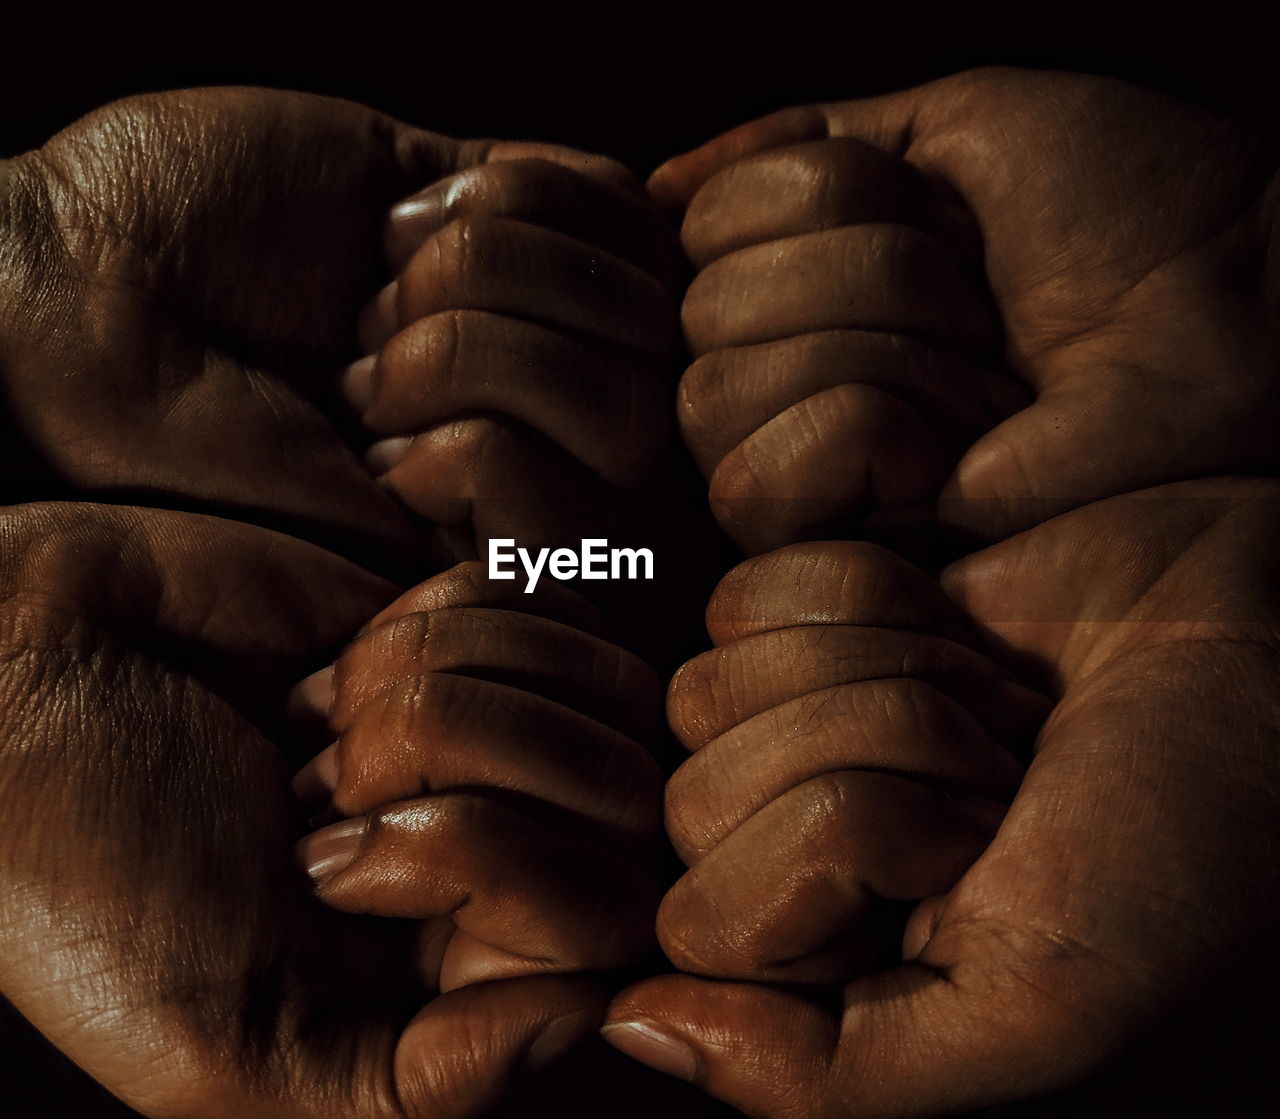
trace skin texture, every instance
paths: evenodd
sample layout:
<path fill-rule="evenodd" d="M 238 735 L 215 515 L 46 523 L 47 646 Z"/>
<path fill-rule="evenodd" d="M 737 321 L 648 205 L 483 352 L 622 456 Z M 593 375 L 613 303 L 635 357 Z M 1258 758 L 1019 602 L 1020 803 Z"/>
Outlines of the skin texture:
<path fill-rule="evenodd" d="M 4 516 L 3 793 L 7 816 L 0 930 L 0 983 L 19 1009 L 68 1055 L 135 1108 L 152 1116 L 455 1116 L 484 1114 L 528 1070 L 551 1060 L 598 1025 L 608 996 L 595 979 L 566 972 L 625 963 L 648 949 L 655 891 L 636 862 L 591 838 L 588 827 L 540 817 L 534 799 L 489 797 L 476 777 L 370 798 L 359 850 L 339 874 L 330 841 L 316 885 L 330 906 L 356 914 L 394 914 L 414 921 L 343 915 L 316 903 L 293 848 L 300 820 L 290 790 L 275 698 L 284 685 L 392 597 L 390 586 L 316 547 L 263 529 L 187 514 L 58 503 L 25 506 Z M 341 709 L 358 715 L 411 678 L 412 658 L 363 659 L 369 641 L 393 640 L 404 650 L 403 628 L 425 618 L 411 611 L 372 630 L 339 660 Z M 637 836 L 656 826 L 656 771 L 633 743 L 616 776 L 635 769 L 652 808 L 631 815 Z M 451 728 L 461 754 L 480 758 L 489 743 L 483 719 Z M 619 680 L 587 682 L 600 696 L 645 671 L 601 642 L 590 647 L 623 666 Z M 390 751 L 401 724 L 394 717 L 365 731 L 368 749 Z M 520 630 L 508 624 L 483 635 L 495 664 Z M 460 643 L 418 643 L 423 655 L 470 649 Z M 475 686 L 487 676 L 482 654 L 468 668 Z M 348 807 L 363 787 L 346 779 L 340 793 Z M 301 861 L 316 862 L 316 835 L 302 844 Z M 614 806 L 631 800 L 611 785 L 602 795 Z M 579 632 L 564 624 L 555 636 L 571 642 Z"/>
<path fill-rule="evenodd" d="M 153 1116 L 456 1116 L 488 1113 L 512 1086 L 590 1034 L 602 1019 L 608 989 L 586 971 L 628 964 L 651 948 L 656 890 L 641 865 L 660 819 L 657 766 L 634 738 L 653 734 L 658 687 L 639 661 L 579 629 L 600 624 L 586 603 L 548 591 L 549 613 L 474 584 L 464 567 L 411 593 L 338 661 L 341 780 L 330 812 L 356 819 L 306 839 L 287 774 L 325 742 L 305 699 L 282 721 L 283 694 L 382 609 L 397 590 L 339 555 L 397 575 L 475 548 L 483 524 L 465 485 L 514 466 L 494 450 L 494 431 L 527 475 L 600 490 L 634 480 L 664 429 L 651 419 L 663 355 L 676 337 L 670 284 L 677 253 L 630 174 L 612 161 L 551 145 L 449 140 L 339 100 L 225 88 L 141 97 L 109 106 L 4 167 L 0 198 L 0 349 L 10 433 L 4 474 L 16 499 L 51 494 L 182 509 L 34 503 L 6 511 L 4 804 L 14 830 L 6 847 L 1 985 L 17 1007 L 63 1051 L 136 1109 Z M 543 275 L 544 306 L 511 306 L 509 269 L 570 262 L 601 283 L 561 291 Z M 423 433 L 442 453 L 413 452 L 414 471 L 387 471 L 385 446 L 368 467 L 356 452 L 374 437 Z M 429 730 L 452 744 L 445 766 L 409 766 L 403 752 Z M 574 501 L 544 503 L 522 526 L 546 536 L 574 521 Z M 526 396 L 508 392 L 516 355 L 550 352 Z M 389 323 L 365 303 L 389 277 L 405 299 Z M 452 356 L 432 361 L 427 333 L 456 325 Z M 569 667 L 529 666 L 520 651 L 537 643 Z M 436 520 L 428 489 L 439 481 L 459 499 Z M 452 198 L 434 218 L 420 207 L 437 182 Z M 365 349 L 380 356 L 363 381 L 346 366 Z M 590 425 L 612 429 L 612 443 L 571 444 Z M 644 235 L 609 237 L 618 214 Z M 638 303 L 634 323 L 617 312 L 618 299 Z M 481 713 L 507 713 L 500 737 Z M 387 210 L 413 191 L 417 212 Z M 509 349 L 506 373 L 485 355 Z"/>
<path fill-rule="evenodd" d="M 573 624 L 578 617 L 601 623 L 587 603 L 563 587 L 547 587 L 534 601 L 514 602 L 504 583 L 489 584 L 480 563 L 454 567 L 403 596 L 379 615 L 333 665 L 300 684 L 293 697 L 297 714 L 323 721 L 320 734 L 338 736 L 294 781 L 303 798 L 349 820 L 308 836 L 301 845 L 303 860 L 322 869 L 317 879 L 322 899 L 340 910 L 428 920 L 420 938 L 428 953 L 427 969 L 441 990 L 527 974 L 610 968 L 635 962 L 650 949 L 657 887 L 646 871 L 645 852 L 659 827 L 662 775 L 652 756 L 631 735 L 652 739 L 660 705 L 660 682 L 634 655 Z M 411 823 L 453 801 L 484 809 L 471 832 L 455 836 Z M 369 828 L 368 819 L 411 821 L 385 839 Z M 349 848 L 352 862 L 335 862 Z"/>
<path fill-rule="evenodd" d="M 547 974 L 436 997 L 439 936 L 416 937 L 417 926 L 337 915 L 316 904 L 292 849 L 297 826 L 285 757 L 268 736 L 283 683 L 391 597 L 389 586 L 312 545 L 251 526 L 195 515 L 71 504 L 34 505 L 4 515 L 4 798 L 10 821 L 4 844 L 3 984 L 19 1009 L 94 1077 L 146 1115 L 468 1115 L 482 1113 L 529 1062 L 550 1059 L 597 1021 L 605 995 L 588 979 Z M 476 795 L 444 795 L 404 803 L 370 818 L 369 846 L 387 859 L 416 844 L 480 850 L 470 832 L 521 817 Z M 473 895 L 480 937 L 510 904 L 470 860 L 450 865 Z"/>
<path fill-rule="evenodd" d="M 138 99 L 107 108 L 0 171 L 0 322 L 13 490 L 191 507 L 287 529 L 289 538 L 233 521 L 123 507 L 27 506 L 6 514 L 5 800 L 20 816 L 6 845 L 1 982 L 26 1015 L 110 1088 L 152 1116 L 485 1114 L 525 1071 L 557 1056 L 600 1022 L 607 990 L 582 972 L 628 964 L 648 950 L 654 894 L 644 872 L 658 783 L 645 751 L 653 680 L 595 629 L 583 603 L 517 604 L 455 571 L 374 620 L 334 665 L 294 693 L 295 727 L 282 727 L 273 701 L 395 592 L 309 540 L 389 572 L 476 552 L 486 535 L 570 539 L 644 470 L 658 443 L 680 265 L 627 174 L 611 162 L 545 145 L 462 144 L 326 99 L 225 89 Z M 1274 495 L 1265 483 L 1173 487 L 1087 507 L 948 570 L 943 592 L 881 551 L 774 554 L 718 595 L 710 621 L 723 651 L 680 674 L 671 719 L 695 755 L 668 789 L 668 831 L 690 869 L 660 909 L 658 939 L 685 975 L 644 982 L 614 1003 L 614 1044 L 757 1115 L 937 1114 L 1056 1089 L 1102 1066 L 1265 933 L 1276 837 Z M 1251 324 L 1270 287 L 1266 163 L 1219 118 L 1102 80 L 984 72 L 874 102 L 797 111 L 760 123 L 662 169 L 651 189 L 685 217 L 684 246 L 701 272 L 685 302 L 685 336 L 700 358 L 682 387 L 682 422 L 724 525 L 751 552 L 860 520 L 874 530 L 933 517 L 968 536 L 997 538 L 1098 498 L 1174 477 L 1272 466 L 1274 339 Z M 308 752 L 335 738 L 297 784 L 335 823 L 302 841 L 278 744 Z M 691 1045 L 676 1062 L 652 1048 L 655 1028 Z M 907 965 L 884 972 L 887 939 L 901 932 Z M 833 489 L 832 455 L 854 465 Z"/>
<path fill-rule="evenodd" d="M 579 492 L 633 477 L 662 434 L 648 380 L 670 355 L 675 310 L 653 268 L 669 281 L 676 253 L 627 170 L 612 161 L 552 145 L 456 140 L 407 126 L 355 104 L 314 96 L 247 89 L 209 89 L 134 98 L 108 105 L 7 166 L 0 203 L 0 341 L 13 445 L 5 472 L 18 495 L 53 491 L 205 509 L 284 528 L 376 566 L 413 570 L 417 532 L 393 493 L 427 516 L 465 527 L 471 491 L 519 460 L 525 474 L 554 478 Z M 555 403 L 545 369 L 525 393 L 507 395 L 515 354 L 534 349 L 581 386 L 570 406 Z M 351 449 L 377 435 L 426 436 L 380 488 Z M 400 326 L 374 377 L 345 379 L 371 429 L 362 436 L 340 398 L 338 370 L 365 350 L 372 353 Z M 399 312 L 356 329 L 361 306 L 388 276 L 398 276 Z M 623 427 L 611 449 L 572 444 L 574 431 Z M 640 246 L 601 233 L 618 214 L 647 231 Z M 388 208 L 416 190 L 418 213 L 384 233 Z M 550 212 L 564 190 L 574 190 L 585 225 Z M 493 350 L 507 354 L 505 371 L 477 379 L 474 369 Z M 538 280 L 539 306 L 511 304 L 512 290 Z M 420 206 L 433 192 L 450 200 L 431 217 Z M 564 269 L 566 289 L 546 279 Z M 388 448 L 374 462 L 386 473 Z M 637 313 L 624 321 L 620 300 Z"/>
<path fill-rule="evenodd" d="M 680 384 L 680 425 L 709 480 L 711 505 L 722 525 L 748 553 L 851 529 L 883 534 L 933 522 L 967 540 L 992 541 L 1099 498 L 1186 478 L 1267 471 L 1276 466 L 1276 226 L 1273 163 L 1231 120 L 1133 86 L 1094 76 L 995 69 L 967 72 L 891 96 L 786 110 L 742 126 L 657 169 L 650 191 L 683 221 L 682 243 L 698 271 L 683 304 L 684 329 L 696 360 Z"/>
<path fill-rule="evenodd" d="M 447 554 L 473 555 L 489 536 L 513 537 L 534 548 L 577 541 L 597 526 L 652 463 L 669 430 L 670 373 L 678 348 L 676 296 L 684 269 L 671 231 L 628 170 L 609 160 L 526 144 L 502 144 L 489 149 L 490 163 L 449 175 L 396 205 L 384 234 L 386 257 L 396 276 L 363 310 L 359 334 L 364 356 L 342 374 L 343 393 L 377 439 L 366 458 L 384 486 L 439 529 Z"/>
<path fill-rule="evenodd" d="M 1275 743 L 1280 732 L 1280 603 L 1274 594 L 1280 487 L 1245 478 L 1176 484 L 1092 504 L 951 565 L 940 585 L 986 642 L 989 658 L 963 650 L 940 610 L 922 627 L 908 596 L 875 593 L 910 580 L 904 563 L 866 544 L 800 544 L 746 563 L 727 578 L 712 603 L 712 634 L 719 646 L 677 675 L 668 698 L 673 724 L 695 753 L 668 786 L 667 824 L 691 869 L 662 902 L 659 938 L 687 974 L 644 981 L 617 997 L 605 1035 L 627 1052 L 696 1083 L 754 1117 L 939 1115 L 1057 1092 L 1111 1066 L 1161 1022 L 1220 985 L 1236 961 L 1253 959 L 1275 935 L 1280 779 Z M 1015 759 L 1025 725 L 993 726 L 983 696 L 1038 722 L 1037 702 L 996 665 L 1032 680 L 1053 701 L 1019 785 Z M 874 914 L 892 899 L 910 903 L 896 967 L 873 953 Z M 1111 1085 L 1108 1095 L 1077 1088 L 1073 1106 L 1030 1114 L 1122 1113 L 1136 1103 Z M 1215 1041 L 1199 1017 L 1186 1061 L 1209 1061 Z M 774 646 L 786 641 L 796 667 L 780 679 Z M 1162 1091 L 1176 1099 L 1177 1083 L 1166 1047 Z M 741 980 L 826 985 L 805 991 Z"/>

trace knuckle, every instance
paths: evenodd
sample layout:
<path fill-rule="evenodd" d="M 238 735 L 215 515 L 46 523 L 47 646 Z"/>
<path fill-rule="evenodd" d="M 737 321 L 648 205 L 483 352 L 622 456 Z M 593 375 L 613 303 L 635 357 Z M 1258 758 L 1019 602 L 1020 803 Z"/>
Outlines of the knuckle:
<path fill-rule="evenodd" d="M 452 722 L 450 679 L 446 676 L 428 672 L 400 679 L 381 690 L 377 697 L 364 704 L 340 739 L 342 784 L 348 793 L 356 794 L 367 784 L 389 772 L 409 768 L 416 772 L 418 758 L 425 744 L 440 740 Z"/>
<path fill-rule="evenodd" d="M 820 775 L 806 781 L 786 796 L 786 803 L 794 822 L 794 831 L 804 833 L 812 841 L 834 832 L 844 832 L 850 816 L 858 811 L 861 780 L 858 772 L 842 771 Z"/>
<path fill-rule="evenodd" d="M 731 281 L 737 270 L 737 263 L 730 257 L 715 261 L 697 274 L 687 288 L 680 310 L 681 323 L 688 344 L 694 353 L 700 355 L 713 348 L 711 339 L 719 342 L 726 292 L 733 290 Z"/>
<path fill-rule="evenodd" d="M 707 784 L 704 768 L 695 757 L 681 765 L 668 780 L 663 793 L 663 813 L 668 836 L 678 852 L 688 859 L 694 859 L 707 851 L 711 845 L 710 834 L 716 823 L 716 813 Z"/>
<path fill-rule="evenodd" d="M 866 249 L 869 255 L 882 269 L 884 282 L 891 291 L 909 293 L 932 288 L 936 267 L 936 258 L 931 241 L 926 235 L 911 227 L 899 224 L 886 224 L 873 227 Z M 852 246 L 854 253 L 858 252 L 856 241 Z M 861 269 L 851 269 L 854 275 Z"/>
<path fill-rule="evenodd" d="M 425 657 L 432 625 L 431 614 L 415 611 L 400 616 L 377 630 L 372 637 L 369 653 L 373 664 L 388 672 L 402 665 L 420 662 Z"/>
<path fill-rule="evenodd" d="M 955 702 L 945 695 L 929 682 L 915 677 L 899 677 L 882 683 L 878 690 L 878 698 L 888 719 L 903 732 L 927 741 L 955 736 L 959 729 Z"/>
<path fill-rule="evenodd" d="M 511 447 L 514 438 L 507 427 L 497 419 L 486 417 L 474 417 L 458 421 L 452 428 L 451 452 L 467 465 L 471 476 L 479 484 L 483 484 L 487 478 L 486 469 L 490 464 L 501 459 L 505 451 Z"/>
<path fill-rule="evenodd" d="M 528 157 L 486 165 L 493 178 L 493 206 L 503 212 L 525 216 L 535 215 L 544 209 L 563 185 L 565 178 L 576 173 L 549 160 L 538 157 Z"/>
<path fill-rule="evenodd" d="M 703 355 L 695 360 L 686 370 L 679 383 L 677 403 L 681 427 L 687 438 L 700 439 L 705 433 L 718 429 L 727 418 L 725 406 L 725 382 L 733 359 L 725 350 L 717 350 Z"/>
<path fill-rule="evenodd" d="M 770 511 L 758 507 L 758 503 L 772 492 L 780 480 L 770 471 L 760 470 L 754 457 L 746 452 L 742 444 L 723 457 L 713 471 L 708 482 L 709 496 L 720 517 L 735 526 L 746 526 L 752 524 L 755 517 Z"/>
<path fill-rule="evenodd" d="M 657 937 L 660 945 L 676 967 L 690 973 L 731 978 L 747 977 L 770 967 L 773 963 L 754 922 L 733 920 L 730 915 L 740 907 L 733 899 L 725 898 L 695 871 L 684 875 L 668 893 L 660 904 L 656 922 Z"/>
<path fill-rule="evenodd" d="M 421 392 L 424 386 L 439 388 L 459 382 L 459 370 L 463 364 L 464 346 L 472 337 L 478 312 L 452 308 L 433 313 L 416 320 L 392 339 L 380 354 L 375 368 L 374 399 L 385 396 L 389 383 L 400 384 L 414 392 Z"/>
<path fill-rule="evenodd" d="M 468 291 L 467 282 L 478 274 L 483 274 L 498 267 L 497 252 L 499 241 L 498 221 L 491 216 L 466 214 L 454 219 L 429 239 L 415 258 L 412 277 L 420 283 L 428 279 L 442 294 L 460 297 Z"/>

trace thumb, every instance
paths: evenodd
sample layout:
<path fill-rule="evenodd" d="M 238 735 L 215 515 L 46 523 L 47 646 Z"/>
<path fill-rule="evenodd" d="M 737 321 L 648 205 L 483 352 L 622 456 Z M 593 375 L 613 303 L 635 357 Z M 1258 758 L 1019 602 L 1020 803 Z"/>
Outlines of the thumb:
<path fill-rule="evenodd" d="M 904 1116 L 946 1114 L 1042 1094 L 1079 1078 L 1111 1051 L 1110 1030 L 1056 1005 L 1040 993 L 1038 976 L 1021 975 L 1015 960 L 991 952 L 990 963 L 979 958 L 945 969 L 917 962 L 867 976 L 845 987 L 834 1009 L 783 988 L 672 975 L 644 981 L 622 992 L 612 1003 L 603 1035 L 613 1045 L 644 1064 L 694 1083 L 713 1096 L 759 1119 L 823 1119 L 828 1116 L 899 1119 Z"/>

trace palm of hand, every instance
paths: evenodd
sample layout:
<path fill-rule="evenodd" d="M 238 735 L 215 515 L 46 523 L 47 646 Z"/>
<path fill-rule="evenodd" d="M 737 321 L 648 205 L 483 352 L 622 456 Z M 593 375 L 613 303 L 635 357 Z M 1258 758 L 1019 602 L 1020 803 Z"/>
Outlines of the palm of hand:
<path fill-rule="evenodd" d="M 1275 843 L 1280 782 L 1273 745 L 1280 728 L 1274 553 L 1277 525 L 1276 486 L 1264 481 L 1209 481 L 1173 485 L 1090 505 L 961 561 L 944 571 L 941 584 L 985 633 L 1003 662 L 1040 681 L 1056 700 L 1023 780 L 995 837 L 950 887 L 918 904 L 906 926 L 903 966 L 846 978 L 836 1013 L 778 988 L 673 976 L 643 982 L 618 997 L 611 1019 L 658 1023 L 695 1049 L 691 1073 L 705 1089 L 756 1116 L 940 1114 L 1055 1092 L 1116 1061 L 1138 1039 L 1217 977 L 1239 953 L 1255 954 L 1275 931 L 1272 903 L 1280 866 L 1257 853 Z M 821 562 L 795 567 L 771 592 L 785 604 L 812 596 L 805 624 L 813 624 L 846 583 L 803 584 L 840 575 Z M 688 956 L 721 960 L 725 935 L 702 942 L 686 928 Z M 815 853 L 796 881 L 820 878 L 826 856 Z M 1126 1099 L 1114 1085 L 1094 1106 Z M 742 969 L 704 973 L 741 981 Z M 884 858 L 873 838 L 862 858 Z M 794 912 L 787 928 L 804 928 L 805 913 Z M 718 899 L 717 910 L 738 911 L 731 897 Z M 814 912 L 808 924 L 823 928 L 828 914 Z"/>
<path fill-rule="evenodd" d="M 253 527 L 186 514 L 83 506 L 35 505 L 9 515 L 6 532 L 4 793 L 12 825 L 4 846 L 5 902 L 0 915 L 5 993 L 60 1048 L 126 1101 L 146 1114 L 311 1116 L 330 1115 L 476 1114 L 495 1104 L 515 1073 L 555 1056 L 599 1018 L 606 996 L 586 977 L 556 975 L 490 983 L 439 995 L 438 972 L 452 919 L 408 923 L 337 914 L 316 902 L 293 853 L 299 815 L 289 790 L 290 765 L 267 733 L 279 736 L 277 701 L 285 686 L 387 602 L 392 587 L 312 545 Z M 565 1024 L 537 1047 L 543 1027 L 559 1019 Z"/>
<path fill-rule="evenodd" d="M 1035 403 L 978 442 L 959 465 L 943 496 L 941 514 L 1003 534 L 1098 498 L 1188 477 L 1268 469 L 1275 459 L 1265 417 L 1275 413 L 1274 338 L 1245 326 L 1264 294 L 1263 265 L 1269 204 L 1263 196 L 1266 169 L 1236 125 L 1211 113 L 1106 79 L 994 72 L 955 81 L 953 95 L 922 102 L 905 157 L 952 185 L 967 202 L 982 234 L 988 284 L 1005 327 L 1005 359 L 1038 395 Z M 1207 430 L 1185 423 L 1189 414 L 1207 418 Z"/>
<path fill-rule="evenodd" d="M 408 539 L 407 523 L 322 413 L 329 377 L 354 348 L 354 324 L 360 302 L 377 283 L 380 224 L 392 200 L 452 163 L 458 144 L 404 127 L 359 106 L 311 96 L 226 89 L 131 99 L 93 114 L 10 166 L 5 214 L 12 248 L 3 265 L 12 298 L 3 309 L 12 414 L 44 471 L 72 492 L 127 495 L 263 520 L 367 555 L 375 545 Z"/>

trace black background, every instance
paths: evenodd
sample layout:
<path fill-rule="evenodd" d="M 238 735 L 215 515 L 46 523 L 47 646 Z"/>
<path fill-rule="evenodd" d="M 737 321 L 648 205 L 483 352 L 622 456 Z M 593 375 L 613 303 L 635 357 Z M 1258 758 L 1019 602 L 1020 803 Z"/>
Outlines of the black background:
<path fill-rule="evenodd" d="M 216 5 L 174 4 L 163 10 L 116 5 L 85 9 L 52 4 L 14 4 L 4 17 L 7 32 L 0 56 L 0 156 L 21 153 L 94 106 L 129 93 L 199 84 L 258 84 L 336 94 L 364 101 L 417 124 L 462 136 L 489 135 L 553 140 L 616 155 L 641 171 L 733 124 L 786 104 L 880 92 L 986 62 L 1007 62 L 1112 73 L 1226 109 L 1267 130 L 1273 127 L 1280 75 L 1264 5 L 1227 2 L 1183 7 L 1116 3 L 948 5 L 916 2 L 823 4 L 794 0 L 768 5 L 512 5 L 463 0 L 457 3 L 255 4 L 234 0 Z M 0 1116 L 121 1116 L 133 1114 L 105 1097 L 6 1008 L 0 1012 Z M 606 1105 L 596 1113 L 631 1113 Z"/>

